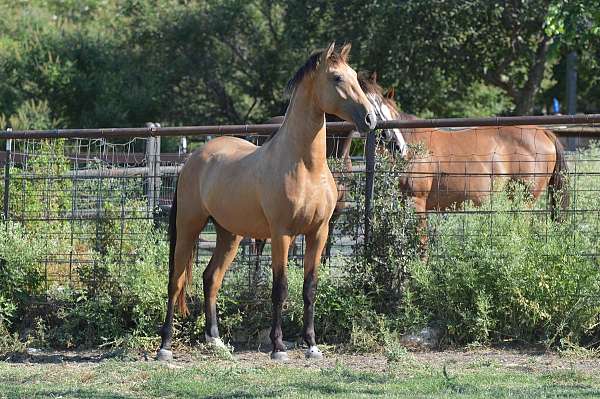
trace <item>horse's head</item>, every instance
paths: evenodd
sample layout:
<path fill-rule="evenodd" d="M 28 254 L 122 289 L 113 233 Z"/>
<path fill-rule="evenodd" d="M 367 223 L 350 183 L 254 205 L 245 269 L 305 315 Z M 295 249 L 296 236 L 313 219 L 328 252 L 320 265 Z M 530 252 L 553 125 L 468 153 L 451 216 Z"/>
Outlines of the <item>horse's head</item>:
<path fill-rule="evenodd" d="M 374 71 L 373 74 L 359 73 L 359 83 L 370 101 L 376 115 L 379 120 L 408 119 L 418 119 L 411 115 L 400 112 L 394 100 L 394 93 L 393 88 L 384 94 L 382 87 L 377 82 L 377 75 Z M 386 140 L 391 146 L 400 151 L 402 155 L 406 154 L 407 148 L 406 142 L 403 136 L 401 129 L 393 129 L 390 128 L 381 130 Z"/>
<path fill-rule="evenodd" d="M 350 44 L 344 45 L 338 53 L 335 49 L 335 43 L 331 43 L 329 47 L 325 50 L 313 53 L 305 65 L 288 84 L 288 90 L 293 90 L 300 80 L 310 71 L 311 76 L 312 92 L 313 99 L 324 113 L 336 115 L 344 120 L 353 122 L 360 132 L 367 132 L 375 128 L 377 120 L 370 103 L 358 82 L 357 73 L 347 64 L 349 52 L 351 48 Z"/>

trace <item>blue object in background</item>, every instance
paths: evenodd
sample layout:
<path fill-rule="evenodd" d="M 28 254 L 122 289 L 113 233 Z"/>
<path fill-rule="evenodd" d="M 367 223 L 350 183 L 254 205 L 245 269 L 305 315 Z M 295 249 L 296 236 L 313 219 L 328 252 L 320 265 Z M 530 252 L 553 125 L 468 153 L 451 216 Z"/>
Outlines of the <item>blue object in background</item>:
<path fill-rule="evenodd" d="M 553 113 L 556 114 L 560 113 L 560 104 L 557 98 L 555 96 L 552 101 L 552 103 Z"/>

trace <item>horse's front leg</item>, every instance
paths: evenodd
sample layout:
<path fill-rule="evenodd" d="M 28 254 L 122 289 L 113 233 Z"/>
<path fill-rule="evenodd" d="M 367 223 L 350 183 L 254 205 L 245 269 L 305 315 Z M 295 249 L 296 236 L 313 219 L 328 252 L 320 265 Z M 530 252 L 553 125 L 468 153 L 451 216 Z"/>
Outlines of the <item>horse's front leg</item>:
<path fill-rule="evenodd" d="M 273 305 L 272 326 L 270 336 L 273 346 L 273 351 L 271 354 L 271 359 L 283 361 L 288 360 L 286 349 L 283 343 L 283 338 L 281 325 L 282 323 L 282 314 L 283 304 L 287 298 L 288 294 L 287 269 L 288 252 L 291 241 L 291 235 L 279 235 L 273 234 L 271 238 L 273 283 L 272 288 L 272 301 Z"/>
<path fill-rule="evenodd" d="M 304 307 L 303 330 L 303 337 L 308 347 L 308 349 L 305 354 L 307 358 L 321 359 L 323 356 L 316 344 L 314 325 L 314 316 L 315 302 L 318 274 L 318 270 L 323 250 L 327 242 L 329 226 L 328 223 L 324 223 L 316 231 L 306 235 L 306 248 L 304 260 L 304 278 L 303 293 Z"/>

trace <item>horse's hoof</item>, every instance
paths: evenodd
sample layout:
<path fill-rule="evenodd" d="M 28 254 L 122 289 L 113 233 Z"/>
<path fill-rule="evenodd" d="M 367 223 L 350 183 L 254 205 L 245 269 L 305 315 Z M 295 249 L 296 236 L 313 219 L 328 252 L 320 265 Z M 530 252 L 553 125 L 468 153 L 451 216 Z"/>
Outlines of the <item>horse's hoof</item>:
<path fill-rule="evenodd" d="M 227 349 L 227 347 L 222 340 L 218 337 L 211 337 L 205 334 L 206 344 L 212 346 L 219 348 Z"/>
<path fill-rule="evenodd" d="M 308 359 L 322 359 L 323 357 L 323 353 L 319 350 L 317 346 L 310 346 L 305 353 L 305 357 Z"/>
<path fill-rule="evenodd" d="M 287 352 L 283 351 L 280 351 L 276 352 L 272 352 L 271 354 L 271 358 L 272 360 L 284 362 L 289 360 L 289 358 Z"/>
<path fill-rule="evenodd" d="M 157 360 L 160 361 L 169 361 L 173 360 L 173 352 L 170 350 L 164 349 L 160 349 L 157 354 Z"/>

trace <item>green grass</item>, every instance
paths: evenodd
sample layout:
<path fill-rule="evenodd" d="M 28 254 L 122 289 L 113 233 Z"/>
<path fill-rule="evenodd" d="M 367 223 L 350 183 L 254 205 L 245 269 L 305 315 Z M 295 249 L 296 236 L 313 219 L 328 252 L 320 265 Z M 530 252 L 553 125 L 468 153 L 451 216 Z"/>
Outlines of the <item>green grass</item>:
<path fill-rule="evenodd" d="M 572 365 L 562 368 L 560 364 L 546 369 L 537 367 L 520 367 L 496 361 L 486 361 L 486 357 L 473 361 L 421 361 L 409 354 L 398 362 L 390 363 L 378 372 L 353 369 L 339 361 L 328 366 L 311 363 L 279 365 L 266 362 L 228 361 L 209 359 L 168 365 L 155 362 L 133 362 L 110 360 L 98 363 L 81 363 L 69 362 L 61 364 L 0 363 L 0 398 L 45 398 L 50 397 L 73 398 L 135 398 L 158 397 L 186 398 L 213 397 L 225 398 L 262 397 L 312 398 L 319 397 L 390 397 L 499 398 L 600 397 L 600 377 L 594 368 L 587 370 Z M 531 358 L 537 365 L 544 364 L 544 360 Z"/>

